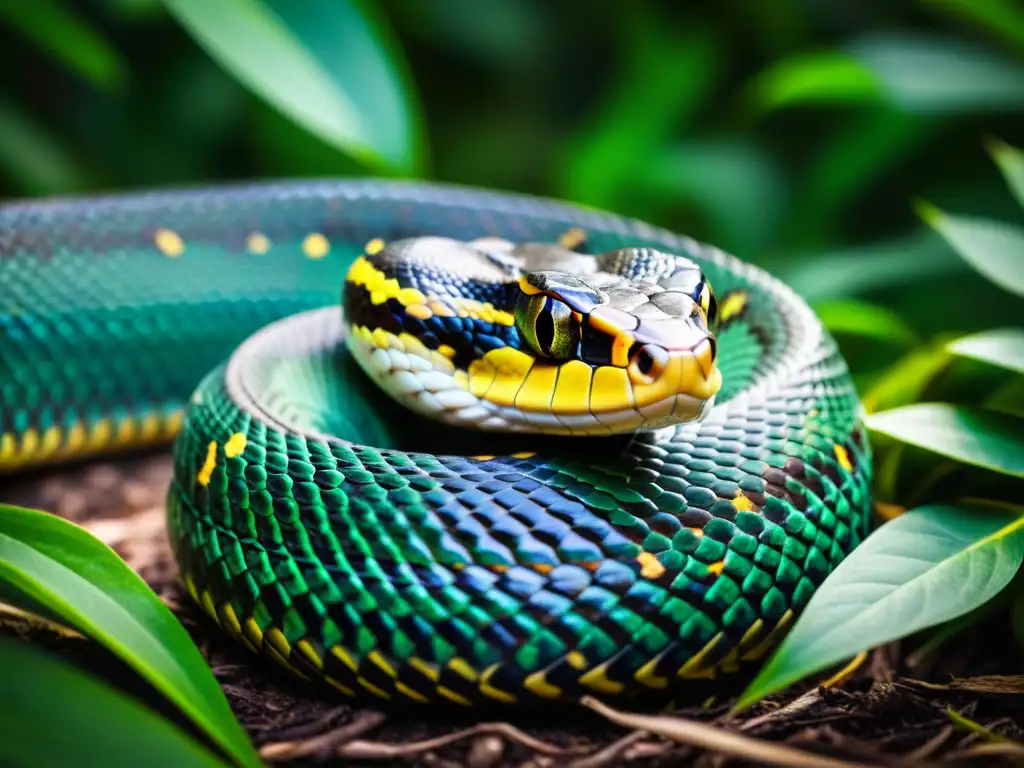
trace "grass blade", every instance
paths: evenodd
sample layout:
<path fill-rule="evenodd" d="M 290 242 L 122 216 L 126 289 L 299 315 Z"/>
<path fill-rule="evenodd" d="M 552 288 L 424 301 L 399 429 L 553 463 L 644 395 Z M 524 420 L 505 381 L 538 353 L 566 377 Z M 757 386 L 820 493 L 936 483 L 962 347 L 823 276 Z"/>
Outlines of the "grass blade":
<path fill-rule="evenodd" d="M 957 339 L 948 345 L 948 349 L 955 354 L 984 362 L 1019 373 L 1024 373 L 1024 329 L 1011 327 L 988 330 Z"/>
<path fill-rule="evenodd" d="M 83 529 L 52 514 L 8 505 L 0 505 L 0 578 L 14 594 L 22 594 L 76 630 L 110 650 L 155 687 L 242 766 L 258 766 L 262 763 L 243 729 L 239 725 L 207 663 L 181 624 L 145 583 L 115 552 Z"/>
<path fill-rule="evenodd" d="M 872 648 L 953 619 L 987 602 L 1009 583 L 1024 560 L 1024 516 L 1014 516 L 988 507 L 939 504 L 913 509 L 880 527 L 843 561 L 816 592 L 790 632 L 738 701 L 736 708 L 741 709 L 808 676 Z"/>
<path fill-rule="evenodd" d="M 898 440 L 964 463 L 1008 475 L 1024 478 L 1024 421 L 1008 415 L 943 403 L 919 403 L 871 414 L 867 418 L 867 428 Z"/>
<path fill-rule="evenodd" d="M 143 760 L 149 768 L 172 768 L 185 765 L 206 768 L 227 766 L 173 724 L 137 701 L 84 672 L 23 642 L 0 636 L 0 700 L 18 705 L 0 707 L 0 764 L 38 767 L 79 765 L 134 765 Z"/>
<path fill-rule="evenodd" d="M 205 0 L 164 0 L 169 10 L 206 51 L 245 86 L 323 140 L 369 164 L 406 173 L 416 172 L 422 150 L 414 107 L 406 89 L 396 51 L 384 43 L 380 24 L 372 24 L 355 0 L 229 0 L 211 3 Z"/>

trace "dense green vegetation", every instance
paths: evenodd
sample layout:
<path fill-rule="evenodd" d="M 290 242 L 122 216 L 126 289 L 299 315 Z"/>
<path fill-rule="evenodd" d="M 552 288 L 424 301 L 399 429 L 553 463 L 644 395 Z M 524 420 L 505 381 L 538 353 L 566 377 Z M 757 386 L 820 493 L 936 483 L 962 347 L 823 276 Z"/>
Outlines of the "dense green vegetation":
<path fill-rule="evenodd" d="M 4 198 L 287 176 L 394 175 L 473 184 L 553 196 L 633 215 L 714 243 L 779 274 L 808 299 L 836 334 L 857 376 L 875 442 L 881 519 L 888 520 L 830 579 L 742 700 L 743 705 L 899 636 L 935 644 L 964 626 L 983 605 L 1005 612 L 1024 649 L 1024 521 L 1020 505 L 1024 464 L 1024 153 L 1024 10 L 1012 0 L 873 0 L 848 4 L 747 0 L 694 4 L 549 4 L 536 0 L 342 1 L 338 0 L 95 0 L 89 3 L 0 1 L 0 55 L 7 83 L 0 95 L 0 195 Z M 60 620 L 105 646 L 142 674 L 238 766 L 257 761 L 203 663 L 174 619 L 116 557 L 72 525 L 5 507 L 0 515 L 0 582 L 5 600 Z M 97 683 L 45 656 L 21 649 L 16 671 L 76 696 L 92 697 Z M 140 711 L 137 727 L 164 750 L 197 748 Z M 883 561 L 889 590 L 871 590 Z M 6 756 L 41 761 L 37 751 Z M 109 692 L 112 709 L 128 706 Z"/>

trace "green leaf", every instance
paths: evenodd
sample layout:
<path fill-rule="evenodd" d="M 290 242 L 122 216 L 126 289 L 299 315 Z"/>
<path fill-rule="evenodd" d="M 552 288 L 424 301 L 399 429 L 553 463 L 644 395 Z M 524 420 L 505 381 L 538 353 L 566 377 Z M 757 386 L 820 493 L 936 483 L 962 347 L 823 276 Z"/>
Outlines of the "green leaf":
<path fill-rule="evenodd" d="M 404 67 L 382 24 L 372 23 L 356 0 L 224 0 L 212 3 L 205 0 L 164 0 L 169 10 L 207 52 L 244 85 L 323 140 L 369 164 L 404 173 L 414 173 L 420 165 L 419 117 L 405 86 Z"/>
<path fill-rule="evenodd" d="M 115 552 L 83 529 L 54 515 L 8 505 L 0 505 L 0 580 L 32 602 L 45 606 L 52 615 L 117 655 L 175 705 L 241 766 L 261 766 L 260 758 L 234 716 L 221 689 L 203 657 L 181 624 L 145 583 Z"/>
<path fill-rule="evenodd" d="M 775 64 L 759 73 L 747 86 L 747 97 L 758 109 L 766 111 L 805 103 L 857 103 L 874 100 L 880 95 L 880 83 L 874 72 L 842 51 L 819 51 L 798 54 Z"/>
<path fill-rule="evenodd" d="M 872 303 L 853 299 L 837 299 L 814 304 L 813 308 L 826 327 L 833 333 L 857 335 L 902 345 L 911 345 L 917 341 L 917 335 L 896 313 L 889 309 Z"/>
<path fill-rule="evenodd" d="M 988 363 L 1020 373 L 1024 373 L 1024 329 L 1009 327 L 984 331 L 957 339 L 948 345 L 948 349 L 955 354 Z"/>
<path fill-rule="evenodd" d="M 870 413 L 916 402 L 935 379 L 949 364 L 951 357 L 944 344 L 929 345 L 912 350 L 890 367 L 886 372 L 862 397 L 863 406 Z"/>
<path fill-rule="evenodd" d="M 1024 477 L 1024 421 L 1005 414 L 999 414 L 943 403 L 920 403 L 867 415 L 867 428 L 901 441 L 965 463 L 1016 477 Z"/>
<path fill-rule="evenodd" d="M 918 201 L 915 206 L 918 215 L 944 237 L 951 247 L 976 270 L 990 281 L 1011 292 L 1024 296 L 1024 230 L 1006 223 L 973 217 L 963 217 L 948 215 L 929 203 Z"/>
<path fill-rule="evenodd" d="M 1024 559 L 1024 516 L 1014 516 L 984 506 L 971 507 L 940 504 L 914 509 L 881 526 L 844 560 L 818 589 L 785 639 L 735 705 L 741 709 L 797 681 L 865 651 L 960 616 L 987 602 L 1011 581 Z"/>
<path fill-rule="evenodd" d="M 922 227 L 920 231 L 899 238 L 822 253 L 812 253 L 795 260 L 793 264 L 779 270 L 779 277 L 805 298 L 811 301 L 844 297 L 888 287 L 895 283 L 906 284 L 913 281 L 969 271 L 968 265 L 948 248 L 941 237 L 926 227 Z"/>
<path fill-rule="evenodd" d="M 856 40 L 843 49 L 800 53 L 777 63 L 757 75 L 747 87 L 748 99 L 763 110 L 810 104 L 856 104 L 885 103 L 904 111 L 919 114 L 957 114 L 1007 112 L 1024 107 L 1024 67 L 1012 59 L 958 38 L 878 32 Z"/>
<path fill-rule="evenodd" d="M 88 674 L 24 642 L 0 636 L 0 700 L 13 704 L 0 708 L 0 764 L 38 767 L 79 765 L 145 765 L 155 768 L 182 766 L 206 766 L 213 768 L 226 765 L 173 724 L 139 702 Z"/>
<path fill-rule="evenodd" d="M 630 188 L 674 202 L 685 201 L 693 204 L 709 221 L 711 230 L 709 239 L 722 249 L 739 254 L 761 252 L 774 236 L 786 204 L 786 181 L 778 165 L 767 151 L 749 141 L 693 140 L 678 144 L 662 152 L 654 162 L 633 170 Z"/>
<path fill-rule="evenodd" d="M 0 0 L 0 20 L 15 29 L 26 38 L 96 85 L 106 89 L 118 86 L 125 80 L 128 67 L 114 47 L 98 32 L 73 11 L 56 0 Z"/>
<path fill-rule="evenodd" d="M 889 103 L 907 111 L 923 114 L 1005 113 L 1024 107 L 1024 66 L 1013 59 L 957 37 L 915 35 L 895 33 L 877 33 L 862 38 L 847 47 L 851 57 L 876 74 L 881 84 L 881 89 Z"/>
<path fill-rule="evenodd" d="M 1008 186 L 1020 205 L 1024 208 L 1024 152 L 1000 140 L 993 138 L 986 142 L 987 149 L 1000 169 Z"/>
<path fill-rule="evenodd" d="M 655 161 L 655 153 L 688 122 L 707 96 L 719 73 L 716 40 L 703 29 L 689 30 L 685 37 L 642 13 L 628 15 L 619 36 L 625 49 L 618 53 L 623 60 L 616 68 L 618 73 L 597 113 L 587 120 L 580 133 L 565 150 L 565 163 L 556 165 L 554 185 L 566 199 L 594 207 L 620 209 L 620 200 L 629 198 L 621 192 L 622 182 L 630 178 L 638 166 Z"/>

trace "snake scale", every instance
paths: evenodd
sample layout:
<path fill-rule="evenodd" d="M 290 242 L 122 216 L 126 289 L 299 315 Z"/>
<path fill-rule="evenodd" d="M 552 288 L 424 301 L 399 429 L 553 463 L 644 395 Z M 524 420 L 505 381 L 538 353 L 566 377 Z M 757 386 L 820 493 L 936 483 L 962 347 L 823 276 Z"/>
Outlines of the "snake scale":
<path fill-rule="evenodd" d="M 696 678 L 713 678 L 765 657 L 833 568 L 868 534 L 872 458 L 857 394 L 836 344 L 804 301 L 767 272 L 709 246 L 632 219 L 526 195 L 407 181 L 314 179 L 5 203 L 0 211 L 0 469 L 7 473 L 173 441 L 173 478 L 167 497 L 167 527 L 187 591 L 224 631 L 307 679 L 324 681 L 346 694 L 409 702 L 528 704 L 594 694 L 607 698 L 676 690 Z"/>

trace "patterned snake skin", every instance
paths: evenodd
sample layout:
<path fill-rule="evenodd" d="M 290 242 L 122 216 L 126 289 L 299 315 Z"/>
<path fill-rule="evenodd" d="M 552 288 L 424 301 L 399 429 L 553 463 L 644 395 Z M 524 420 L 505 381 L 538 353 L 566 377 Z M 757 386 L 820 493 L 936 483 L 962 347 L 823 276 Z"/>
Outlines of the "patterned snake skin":
<path fill-rule="evenodd" d="M 536 198 L 405 182 L 343 181 L 253 185 L 0 205 L 0 470 L 8 472 L 176 439 L 167 525 L 187 589 L 226 632 L 305 677 L 324 680 L 343 692 L 402 701 L 525 704 L 592 693 L 607 698 L 676 689 L 765 656 L 832 569 L 865 537 L 869 525 L 871 457 L 856 392 L 835 344 L 803 301 L 767 274 L 717 250 L 643 223 Z M 694 259 L 713 284 L 722 320 L 717 338 L 722 390 L 705 420 L 619 438 L 506 437 L 482 432 L 468 436 L 416 416 L 380 393 L 345 352 L 339 299 L 348 269 L 369 242 L 429 234 L 465 239 L 496 235 L 514 241 L 552 242 L 573 227 L 586 232 L 589 253 L 642 244 Z"/>

